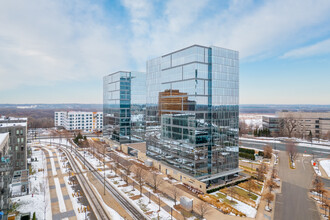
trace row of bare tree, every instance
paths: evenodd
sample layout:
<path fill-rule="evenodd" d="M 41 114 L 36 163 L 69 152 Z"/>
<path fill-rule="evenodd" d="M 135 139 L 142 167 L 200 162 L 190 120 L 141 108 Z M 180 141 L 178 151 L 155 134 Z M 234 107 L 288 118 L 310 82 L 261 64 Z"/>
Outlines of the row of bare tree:
<path fill-rule="evenodd" d="M 330 219 L 330 193 L 324 188 L 324 184 L 319 176 L 315 176 L 315 177 L 312 183 L 313 184 L 313 188 L 311 190 L 316 192 L 317 193 L 318 193 L 321 204 L 324 208 L 324 215 L 329 217 Z"/>
<path fill-rule="evenodd" d="M 169 197 L 174 201 L 175 205 L 177 205 L 177 201 L 182 194 L 181 190 L 175 185 L 171 185 L 170 189 L 168 190 L 168 194 L 163 193 L 159 189 L 165 182 L 160 173 L 153 171 L 147 170 L 142 167 L 137 165 L 130 161 L 122 158 L 114 153 L 110 155 L 114 162 L 114 164 L 109 166 L 111 170 L 120 175 L 123 180 L 129 185 L 129 178 L 132 172 L 134 174 L 134 178 L 130 178 L 132 179 L 131 185 L 132 184 L 134 189 L 134 186 L 136 183 L 140 193 L 140 197 L 143 192 L 143 186 L 148 185 L 153 188 L 153 192 L 157 194 L 157 202 L 160 209 L 161 205 L 161 199 L 160 195 L 162 194 Z M 196 211 L 200 214 L 202 218 L 211 211 L 211 207 L 206 203 L 201 201 L 195 207 Z M 150 199 L 150 193 L 149 195 L 149 201 Z M 121 168 L 121 171 L 118 169 Z M 183 217 L 185 217 L 183 213 Z"/>

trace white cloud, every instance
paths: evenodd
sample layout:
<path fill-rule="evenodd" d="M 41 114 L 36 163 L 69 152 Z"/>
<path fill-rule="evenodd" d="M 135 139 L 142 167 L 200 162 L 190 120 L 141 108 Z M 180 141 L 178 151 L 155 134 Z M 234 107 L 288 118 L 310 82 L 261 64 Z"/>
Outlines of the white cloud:
<path fill-rule="evenodd" d="M 158 56 L 176 49 L 194 44 L 216 45 L 227 48 L 238 50 L 241 58 L 256 59 L 264 57 L 277 56 L 293 46 L 306 42 L 326 34 L 330 31 L 329 18 L 330 20 L 330 1 L 326 0 L 280 0 L 264 1 L 258 4 L 252 1 L 236 0 L 230 1 L 225 9 L 217 7 L 213 1 L 183 1 L 171 0 L 165 3 L 161 11 L 154 14 L 150 13 L 142 18 L 143 22 L 148 24 L 148 28 L 143 30 L 144 35 L 140 35 L 132 40 L 130 44 L 131 52 L 134 59 L 141 63 L 140 68 L 144 68 L 144 60 L 154 56 Z M 148 1 L 147 8 L 154 8 L 152 1 Z"/>
<path fill-rule="evenodd" d="M 112 18 L 123 14 L 112 14 L 95 1 L 74 0 L 70 1 L 60 0 L 55 1 L 47 0 L 19 1 L 2 1 L 0 8 L 0 90 L 4 90 L 22 85 L 45 85 L 68 80 L 88 80 L 94 78 L 100 78 L 107 73 L 122 69 L 124 70 L 135 69 L 145 71 L 145 60 L 194 44 L 215 45 L 240 51 L 240 58 L 255 59 L 283 54 L 287 50 L 326 36 L 330 31 L 330 0 L 268 0 L 256 2 L 252 0 L 214 1 L 206 0 L 171 0 L 167 1 L 157 0 L 153 1 L 145 0 L 121 0 L 122 5 L 127 11 L 130 17 Z M 313 53 L 326 50 L 321 48 L 329 44 L 318 45 L 294 50 L 283 56 L 295 56 L 304 52 Z"/>
<path fill-rule="evenodd" d="M 283 58 L 296 58 L 313 56 L 318 55 L 330 54 L 330 39 L 329 39 L 322 41 L 312 45 L 292 50 L 286 53 L 281 57 Z"/>
<path fill-rule="evenodd" d="M 13 1 L 6 1 L 1 3 L 0 12 L 0 79 L 0 90 L 10 89 L 22 85 L 45 85 L 68 80 L 76 80 L 74 81 L 86 80 L 97 77 L 102 81 L 102 76 L 111 71 L 119 69 L 126 64 L 123 44 L 119 37 L 115 35 L 116 31 L 115 27 L 106 25 L 103 20 L 112 19 L 105 16 L 103 10 L 99 5 L 81 1 L 48 1 L 40 0 L 38 1 L 23 1 L 19 2 Z"/>

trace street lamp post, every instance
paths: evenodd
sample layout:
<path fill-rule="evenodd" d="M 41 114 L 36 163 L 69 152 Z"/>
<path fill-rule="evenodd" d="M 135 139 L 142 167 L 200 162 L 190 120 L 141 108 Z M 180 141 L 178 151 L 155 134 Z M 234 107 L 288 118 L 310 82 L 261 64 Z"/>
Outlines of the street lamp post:
<path fill-rule="evenodd" d="M 105 147 L 104 145 L 103 154 L 103 158 L 104 172 L 104 196 L 105 194 Z"/>

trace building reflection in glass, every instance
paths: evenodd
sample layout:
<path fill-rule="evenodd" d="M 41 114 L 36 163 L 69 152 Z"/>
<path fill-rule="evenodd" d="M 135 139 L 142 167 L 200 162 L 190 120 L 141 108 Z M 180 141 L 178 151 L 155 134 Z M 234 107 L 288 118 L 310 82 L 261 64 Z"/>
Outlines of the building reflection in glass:
<path fill-rule="evenodd" d="M 143 140 L 145 132 L 145 112 L 146 90 L 146 77 L 145 73 L 119 71 L 105 76 L 103 80 L 103 124 L 103 136 L 120 143 L 128 143 L 137 142 Z"/>
<path fill-rule="evenodd" d="M 203 181 L 215 181 L 238 172 L 238 151 L 239 81 L 239 63 L 238 52 L 217 47 L 207 47 L 195 45 L 151 60 L 147 62 L 147 78 L 146 128 L 147 155 L 163 162 Z"/>

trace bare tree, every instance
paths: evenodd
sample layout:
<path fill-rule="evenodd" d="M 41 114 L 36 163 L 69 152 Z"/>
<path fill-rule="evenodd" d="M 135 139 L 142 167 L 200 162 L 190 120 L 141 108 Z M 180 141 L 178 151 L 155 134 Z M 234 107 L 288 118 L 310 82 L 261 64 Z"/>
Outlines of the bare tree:
<path fill-rule="evenodd" d="M 174 185 L 172 185 L 170 192 L 170 194 L 172 197 L 175 203 L 176 206 L 177 199 L 180 195 L 181 193 L 179 189 Z"/>
<path fill-rule="evenodd" d="M 149 175 L 151 175 L 150 181 L 152 186 L 153 186 L 155 193 L 157 190 L 164 182 L 163 178 L 158 175 L 157 173 L 153 172 Z"/>
<path fill-rule="evenodd" d="M 290 142 L 286 144 L 286 150 L 292 163 L 295 161 L 298 155 L 298 152 L 296 146 L 293 142 Z"/>
<path fill-rule="evenodd" d="M 266 184 L 267 187 L 268 185 L 270 192 L 275 188 L 279 187 L 278 186 L 274 181 L 273 179 L 269 179 Z"/>
<path fill-rule="evenodd" d="M 113 153 L 112 155 L 112 159 L 113 159 L 115 164 L 114 165 L 113 167 L 115 172 L 116 175 L 118 168 L 119 170 L 119 162 L 120 158 L 117 154 Z"/>
<path fill-rule="evenodd" d="M 330 140 L 330 131 L 328 131 L 324 137 L 324 139 Z"/>
<path fill-rule="evenodd" d="M 313 185 L 314 190 L 318 193 L 321 194 L 321 192 L 324 186 L 324 184 L 319 176 L 316 176 L 312 183 Z"/>
<path fill-rule="evenodd" d="M 249 129 L 248 126 L 244 120 L 239 120 L 239 136 L 241 136 L 245 134 L 248 134 Z"/>
<path fill-rule="evenodd" d="M 140 190 L 140 195 L 142 195 L 143 180 L 144 178 L 145 173 L 143 169 L 144 168 L 138 167 L 137 167 L 135 171 L 135 175 L 137 176 L 135 176 L 139 186 Z"/>
<path fill-rule="evenodd" d="M 268 145 L 264 147 L 264 158 L 269 158 L 269 160 L 272 156 L 272 153 L 273 151 L 271 146 L 269 145 Z"/>
<path fill-rule="evenodd" d="M 157 201 L 159 208 L 158 212 L 159 211 L 160 211 L 161 204 L 161 200 L 160 193 L 157 193 Z"/>
<path fill-rule="evenodd" d="M 201 201 L 196 207 L 198 212 L 200 213 L 202 219 L 204 219 L 204 216 L 211 212 L 212 210 L 210 206 L 205 202 Z"/>
<path fill-rule="evenodd" d="M 299 121 L 292 116 L 288 115 L 290 116 L 281 119 L 281 125 L 282 133 L 290 138 L 291 138 L 294 131 L 298 125 L 299 123 Z"/>
<path fill-rule="evenodd" d="M 269 192 L 264 195 L 264 199 L 265 199 L 268 205 L 269 208 L 270 202 L 272 202 L 274 199 L 274 195 L 270 192 Z"/>
<path fill-rule="evenodd" d="M 263 181 L 264 177 L 264 175 L 267 171 L 268 167 L 264 162 L 262 163 L 261 163 L 259 167 L 257 169 L 257 179 L 261 181 Z"/>
<path fill-rule="evenodd" d="M 277 170 L 274 166 L 272 170 L 271 178 L 274 178 L 272 179 L 276 178 L 277 174 Z"/>
<path fill-rule="evenodd" d="M 128 185 L 128 178 L 131 172 L 131 171 L 133 164 L 131 162 L 127 161 L 124 163 L 125 176 L 126 175 L 125 177 L 125 181 Z"/>

